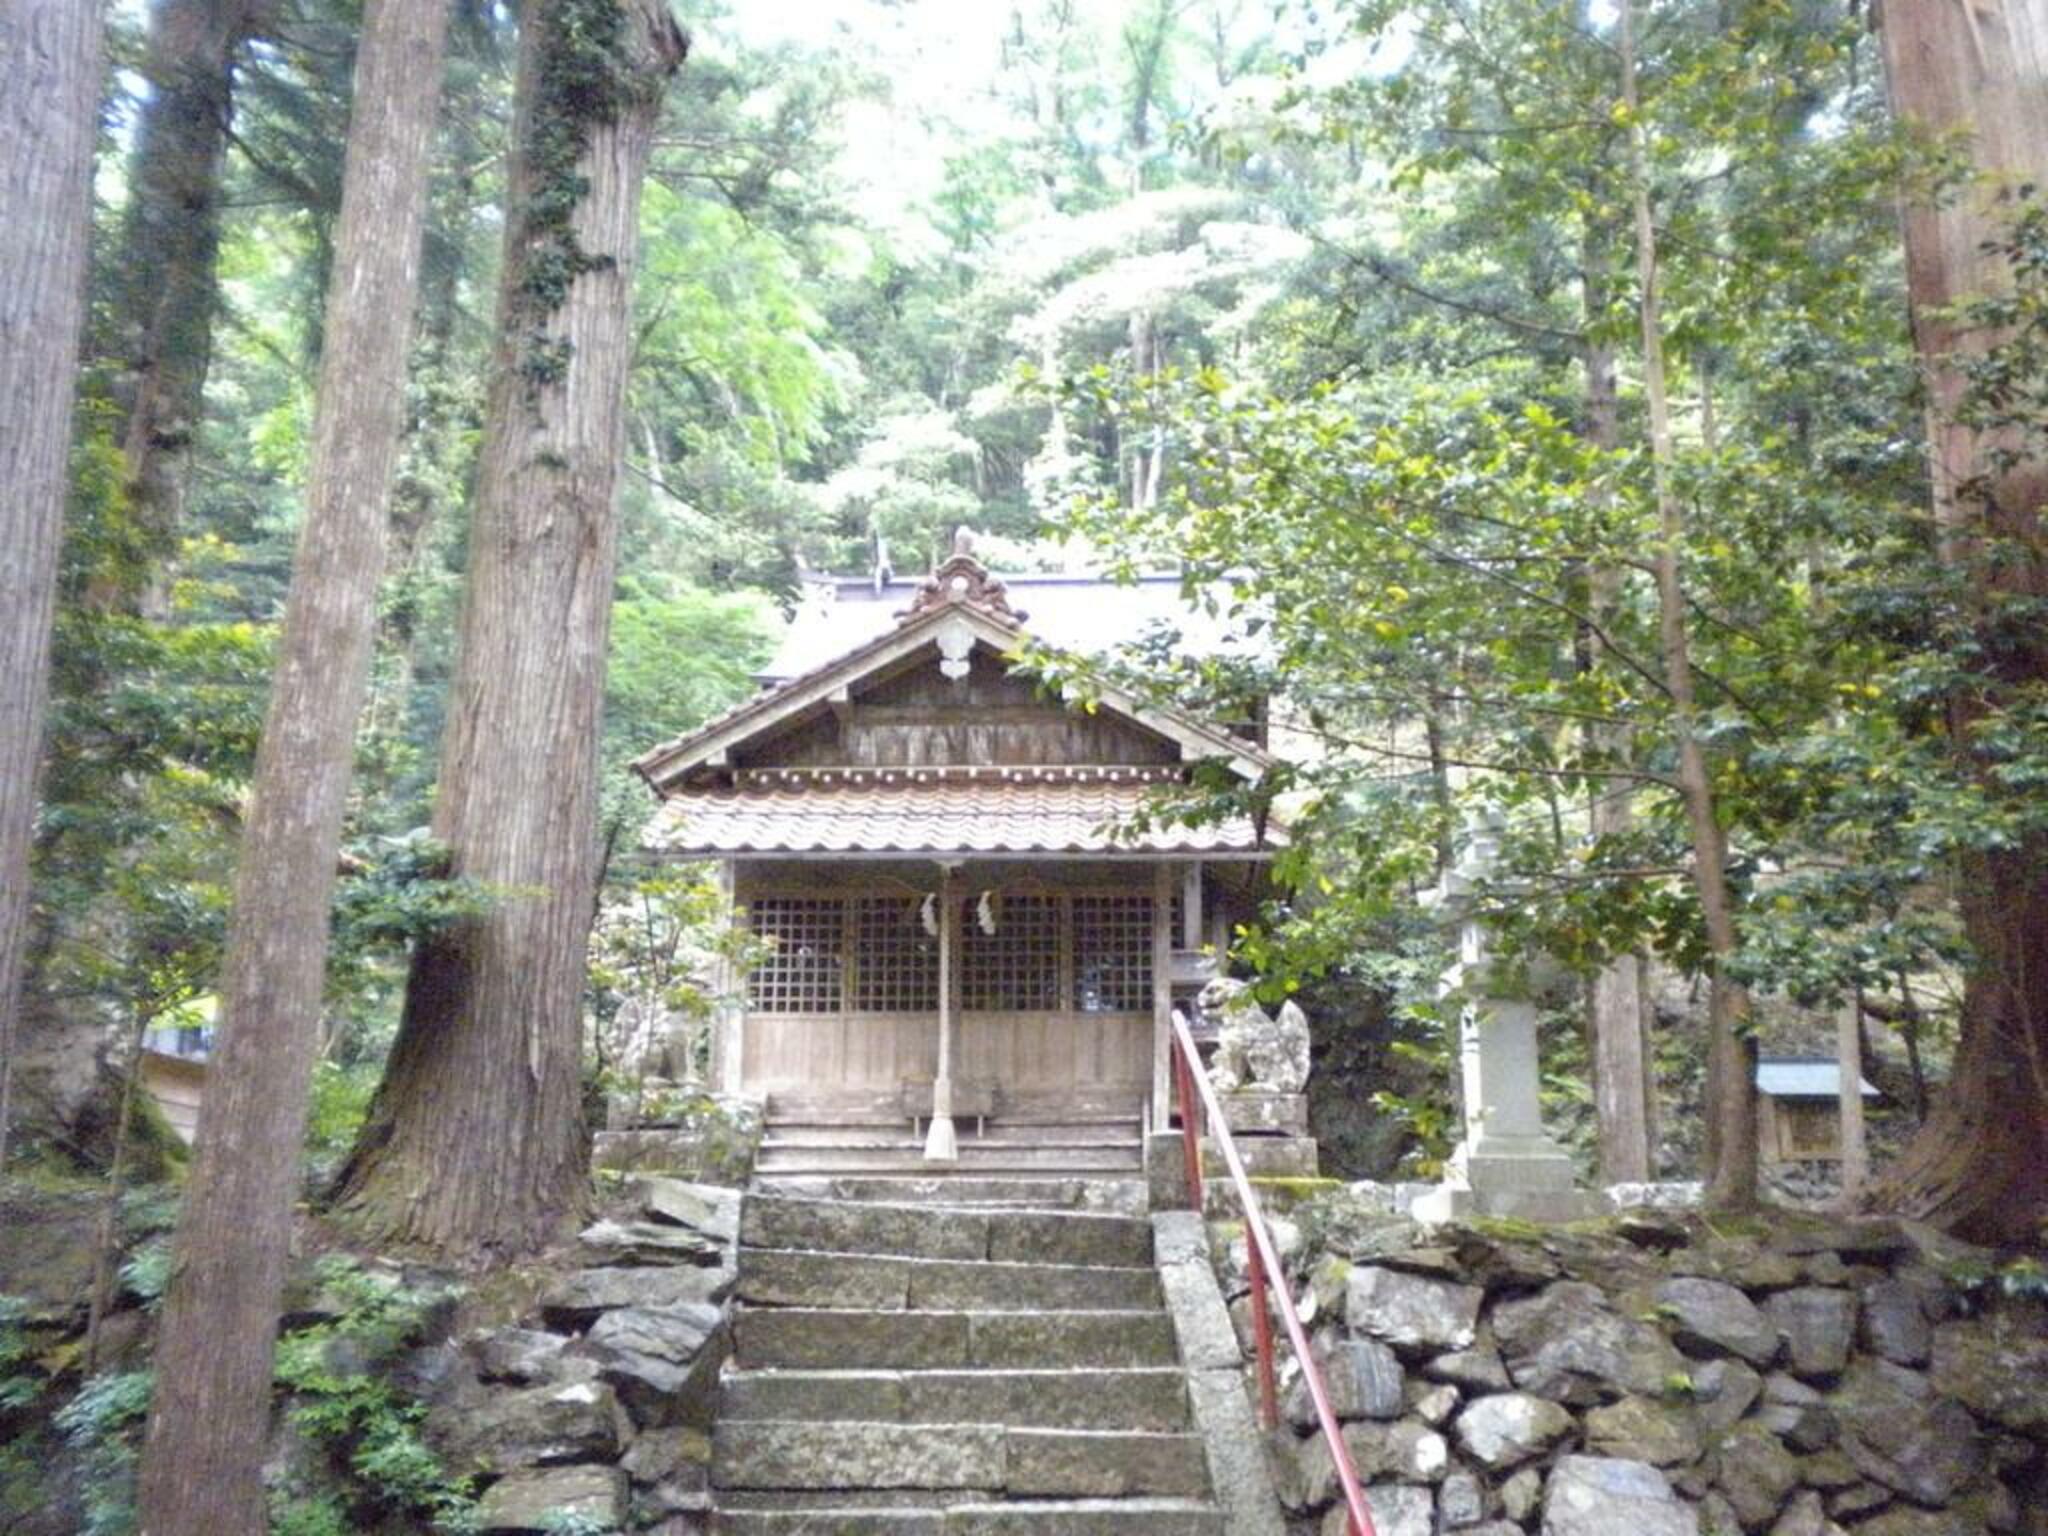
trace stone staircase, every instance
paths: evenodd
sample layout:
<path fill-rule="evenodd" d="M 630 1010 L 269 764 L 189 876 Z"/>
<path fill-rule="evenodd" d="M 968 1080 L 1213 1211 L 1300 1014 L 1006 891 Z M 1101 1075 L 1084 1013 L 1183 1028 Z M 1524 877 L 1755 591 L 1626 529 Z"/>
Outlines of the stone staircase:
<path fill-rule="evenodd" d="M 1202 1440 L 1191 1427 L 1188 1384 L 1153 1262 L 1153 1228 L 1145 1217 L 1083 1209 L 1084 1180 L 1040 1178 L 1011 1182 L 983 1176 L 921 1184 L 905 1175 L 884 1192 L 933 1192 L 927 1200 L 815 1199 L 765 1186 L 749 1192 L 742 1217 L 732 1358 L 723 1385 L 713 1445 L 714 1532 L 752 1536 L 1223 1536 Z M 1071 1203 L 1047 1210 L 1030 1202 L 1069 1186 Z"/>
<path fill-rule="evenodd" d="M 1143 1167 L 1141 1123 L 1136 1112 L 1069 1113 L 1057 1116 L 1000 1115 L 977 1123 L 972 1117 L 957 1117 L 959 1160 L 936 1175 L 975 1178 L 1062 1174 L 1098 1177 L 1139 1177 Z M 771 1184 L 783 1179 L 828 1173 L 843 1177 L 935 1175 L 924 1157 L 924 1140 L 900 1117 L 855 1120 L 842 1114 L 799 1117 L 772 1114 L 754 1166 L 757 1180 Z"/>

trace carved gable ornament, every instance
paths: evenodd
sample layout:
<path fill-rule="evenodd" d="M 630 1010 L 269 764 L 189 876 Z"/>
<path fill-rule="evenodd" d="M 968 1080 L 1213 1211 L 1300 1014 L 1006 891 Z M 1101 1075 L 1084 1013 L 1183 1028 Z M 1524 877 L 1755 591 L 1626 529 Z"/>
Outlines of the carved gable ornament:
<path fill-rule="evenodd" d="M 952 554 L 923 581 L 908 607 L 896 615 L 900 627 L 948 605 L 965 605 L 1009 625 L 1021 624 L 1029 615 L 1011 606 L 1004 587 L 973 554 L 973 533 L 968 528 L 957 530 Z"/>

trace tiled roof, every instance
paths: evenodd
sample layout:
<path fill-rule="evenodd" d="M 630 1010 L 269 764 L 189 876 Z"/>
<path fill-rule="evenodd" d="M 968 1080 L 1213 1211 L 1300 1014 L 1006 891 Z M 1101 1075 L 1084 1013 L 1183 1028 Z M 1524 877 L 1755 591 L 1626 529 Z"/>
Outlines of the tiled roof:
<path fill-rule="evenodd" d="M 761 731 L 817 700 L 834 680 L 851 683 L 908 645 L 935 644 L 940 627 L 956 622 L 980 627 L 980 639 L 993 646 L 1013 647 L 1022 636 L 1013 618 L 967 602 L 943 602 L 901 618 L 894 627 L 801 676 L 772 685 L 683 736 L 658 745 L 634 760 L 633 766 L 659 795 L 668 793 L 670 781 L 703 761 L 708 748 L 732 737 Z M 1266 761 L 1262 748 L 1172 709 L 1119 699 L 1106 690 L 1104 704 L 1180 741 L 1191 756 L 1224 755 L 1235 764 L 1250 765 Z M 1257 767 L 1245 766 L 1246 777 L 1256 776 Z"/>
<path fill-rule="evenodd" d="M 1841 1077 L 1838 1062 L 1822 1058 L 1765 1058 L 1759 1061 L 1756 1070 L 1756 1086 L 1760 1092 L 1773 1097 L 1792 1099 L 1815 1098 L 1835 1099 L 1839 1096 Z M 1878 1091 L 1866 1080 L 1859 1078 L 1861 1097 L 1878 1098 Z"/>
<path fill-rule="evenodd" d="M 676 791 L 665 801 L 643 843 L 652 852 L 684 856 L 748 854 L 1252 854 L 1281 840 L 1272 827 L 1263 846 L 1249 820 L 1202 827 L 1155 826 L 1135 835 L 1118 835 L 1121 824 L 1177 773 L 1167 768 L 988 767 L 984 768 L 773 769 L 741 772 L 734 786 Z"/>
<path fill-rule="evenodd" d="M 1017 573 L 1000 576 L 1009 600 L 1023 613 L 1022 628 L 1044 647 L 1085 656 L 1100 656 L 1140 638 L 1155 626 L 1169 625 L 1181 635 L 1181 652 L 1208 655 L 1225 648 L 1225 625 L 1219 618 L 1184 600 L 1179 575 L 1145 575 L 1125 585 L 1103 577 Z M 800 676 L 835 660 L 850 648 L 891 631 L 900 612 L 915 599 L 921 578 L 907 577 L 876 584 L 865 577 L 810 578 L 774 657 L 761 671 L 762 678 L 776 682 Z"/>

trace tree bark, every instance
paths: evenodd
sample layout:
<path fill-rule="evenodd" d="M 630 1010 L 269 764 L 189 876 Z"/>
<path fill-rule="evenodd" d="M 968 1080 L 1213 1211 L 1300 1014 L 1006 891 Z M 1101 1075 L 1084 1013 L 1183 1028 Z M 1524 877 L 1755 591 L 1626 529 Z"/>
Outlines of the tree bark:
<path fill-rule="evenodd" d="M 361 35 L 307 483 L 309 488 L 272 690 L 238 857 L 235 897 L 221 981 L 218 1031 L 156 1349 L 156 1383 L 138 1477 L 140 1528 L 151 1536 L 254 1536 L 268 1528 L 261 1465 L 266 1454 L 274 1344 L 286 1272 L 312 1068 L 318 1050 L 329 912 L 353 757 L 354 732 L 366 685 L 404 398 L 403 386 L 448 10 L 443 0 L 368 0 Z"/>
<path fill-rule="evenodd" d="M 1641 957 L 1631 954 L 1616 958 L 1591 979 L 1586 1000 L 1592 1081 L 1598 1131 L 1598 1177 L 1603 1185 L 1651 1179 L 1654 1076 Z M 1582 433 L 1591 444 L 1610 453 L 1621 445 L 1616 351 L 1601 335 L 1609 302 L 1608 265 L 1613 232 L 1588 217 L 1581 246 L 1584 341 L 1580 355 L 1585 387 Z M 1620 781 L 1598 781 L 1588 804 L 1588 830 L 1594 842 L 1626 836 L 1634 827 L 1633 791 Z M 1587 571 L 1587 608 L 1603 629 L 1610 624 L 1621 597 L 1621 572 L 1609 565 Z M 1624 762 L 1630 757 L 1630 734 L 1627 726 L 1589 724 L 1585 734 L 1590 753 Z M 1595 666 L 1605 648 L 1590 627 L 1578 639 L 1581 666 Z"/>
<path fill-rule="evenodd" d="M 99 0 L 26 0 L 0 24 L 0 248 L 0 489 L 0 768 L 0 1166 L 4 1166 L 22 970 L 30 913 L 28 874 L 46 701 L 76 365 L 89 243 L 92 172 L 100 81 L 101 19 Z"/>
<path fill-rule="evenodd" d="M 414 703 L 431 556 L 443 524 L 455 505 L 467 437 L 480 423 L 466 382 L 458 382 L 456 337 L 465 280 L 472 270 L 470 231 L 492 209 L 478 194 L 476 166 L 486 153 L 478 128 L 483 106 L 475 87 L 457 90 L 452 83 L 441 102 L 436 157 L 448 172 L 446 186 L 431 186 L 423 242 L 416 344 L 408 372 L 412 411 L 407 422 L 395 482 L 385 570 L 386 587 L 373 654 L 371 689 L 363 729 L 378 735 L 399 736 Z"/>
<path fill-rule="evenodd" d="M 1682 584 L 1681 553 L 1685 532 L 1683 509 L 1670 479 L 1674 452 L 1670 426 L 1659 303 L 1659 272 L 1636 74 L 1633 0 L 1621 0 L 1620 55 L 1624 103 L 1628 112 L 1630 174 L 1640 297 L 1642 354 L 1659 534 L 1655 555 L 1661 647 L 1681 791 L 1693 846 L 1693 877 L 1710 954 L 1705 1203 L 1712 1210 L 1740 1210 L 1754 1205 L 1759 1191 L 1753 1046 L 1742 1029 L 1746 1000 L 1724 970 L 1736 949 L 1733 905 L 1727 879 L 1725 838 L 1717 818 L 1710 772 L 1697 729 L 1697 709 Z"/>
<path fill-rule="evenodd" d="M 220 220 L 220 187 L 234 57 L 258 0 L 154 0 L 138 71 L 149 88 L 136 110 L 133 146 L 126 158 L 126 206 L 111 254 L 100 253 L 108 302 L 87 309 L 84 353 L 106 374 L 123 461 L 122 535 L 133 542 L 123 559 L 100 562 L 86 584 L 82 602 L 98 612 L 162 617 L 168 605 L 169 579 L 192 444 L 200 417 L 218 297 L 215 272 Z M 82 907 L 37 911 L 20 982 L 14 1063 L 16 1106 L 25 1123 L 96 1161 L 118 1121 L 124 1074 L 113 1066 L 129 1007 L 71 995 L 62 956 L 84 952 L 119 955 L 133 949 L 129 922 L 104 888 Z M 32 860 L 46 857 L 64 835 L 46 822 Z M 105 689 L 112 681 L 101 675 L 89 687 Z"/>
<path fill-rule="evenodd" d="M 597 747 L 616 548 L 615 488 L 624 430 L 623 392 L 631 345 L 630 295 L 640 189 L 663 89 L 687 50 L 663 0 L 537 0 L 521 38 L 504 275 L 457 666 L 451 692 L 434 829 L 451 850 L 454 872 L 497 887 L 501 904 L 416 949 L 398 1038 L 367 1123 L 336 1188 L 337 1206 L 367 1237 L 457 1255 L 508 1256 L 536 1250 L 585 1208 L 587 1156 L 579 1073 L 580 1021 L 595 880 Z"/>
<path fill-rule="evenodd" d="M 1896 0 L 1883 11 L 1881 31 L 1893 108 L 1901 120 L 1939 136 L 1964 135 L 1979 179 L 1959 198 L 1907 208 L 1903 222 L 1913 332 L 1926 382 L 1934 509 L 1941 557 L 1959 571 L 1978 603 L 1984 657 L 1976 689 L 1950 708 L 1958 759 L 1999 794 L 1970 744 L 1974 726 L 2048 681 L 2048 638 L 2036 624 L 2017 634 L 1996 613 L 2048 598 L 2042 519 L 2048 500 L 2048 463 L 2024 455 L 2010 438 L 1987 437 L 1956 418 L 1969 383 L 1961 363 L 2001 339 L 1969 330 L 1956 305 L 2009 287 L 2010 275 L 1989 243 L 2014 211 L 2008 198 L 2019 185 L 2048 186 L 2048 6 L 2034 0 L 1985 7 L 1956 0 Z M 2036 831 L 2008 849 L 1969 854 L 1958 869 L 1959 908 L 1974 953 L 1961 1005 L 1960 1036 L 1946 1092 L 1888 1177 L 1872 1189 L 1872 1201 L 1986 1242 L 2032 1237 L 2048 1209 L 2048 963 L 2048 837 Z"/>
<path fill-rule="evenodd" d="M 1858 1198 L 1869 1171 L 1868 1152 L 1862 1086 L 1864 1081 L 1860 1004 L 1854 999 L 1837 1009 L 1838 1110 L 1841 1152 L 1841 1182 L 1843 1203 L 1852 1205 Z"/>
<path fill-rule="evenodd" d="M 140 109 L 129 171 L 130 197 L 114 268 L 120 368 L 116 388 L 129 505 L 149 557 L 139 591 L 119 591 L 99 585 L 87 597 L 103 607 L 161 612 L 183 507 L 190 460 L 201 422 L 218 298 L 216 267 L 221 225 L 221 182 L 232 103 L 234 57 L 250 28 L 253 0 L 157 0 L 151 11 L 142 73 L 150 89 Z"/>

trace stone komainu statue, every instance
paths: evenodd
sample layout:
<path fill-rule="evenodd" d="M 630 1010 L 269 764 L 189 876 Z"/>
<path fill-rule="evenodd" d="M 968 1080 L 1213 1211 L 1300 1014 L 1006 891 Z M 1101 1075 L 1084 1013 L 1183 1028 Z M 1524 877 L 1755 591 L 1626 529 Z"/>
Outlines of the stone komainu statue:
<path fill-rule="evenodd" d="M 1205 985 L 1195 1005 L 1203 1023 L 1216 1031 L 1217 1048 L 1208 1069 L 1218 1092 L 1249 1090 L 1291 1094 L 1303 1092 L 1310 1072 L 1310 1033 L 1305 1015 L 1292 1000 L 1283 1002 L 1277 1016 L 1269 1016 L 1257 1003 L 1247 983 L 1231 978 L 1218 978 Z"/>
<path fill-rule="evenodd" d="M 658 996 L 635 992 L 621 1003 L 615 1027 L 619 1044 L 618 1068 L 629 1077 L 685 1082 L 694 1077 L 684 1022 Z"/>

